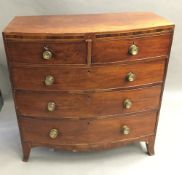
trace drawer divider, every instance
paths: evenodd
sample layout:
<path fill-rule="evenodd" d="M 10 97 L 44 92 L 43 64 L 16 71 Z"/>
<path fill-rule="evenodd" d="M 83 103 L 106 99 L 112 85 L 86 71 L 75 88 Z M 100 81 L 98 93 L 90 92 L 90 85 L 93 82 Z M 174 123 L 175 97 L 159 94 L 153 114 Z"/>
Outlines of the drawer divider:
<path fill-rule="evenodd" d="M 92 60 L 91 56 L 92 58 L 92 39 L 88 39 L 86 40 L 87 44 L 87 65 L 90 66 L 91 66 Z"/>

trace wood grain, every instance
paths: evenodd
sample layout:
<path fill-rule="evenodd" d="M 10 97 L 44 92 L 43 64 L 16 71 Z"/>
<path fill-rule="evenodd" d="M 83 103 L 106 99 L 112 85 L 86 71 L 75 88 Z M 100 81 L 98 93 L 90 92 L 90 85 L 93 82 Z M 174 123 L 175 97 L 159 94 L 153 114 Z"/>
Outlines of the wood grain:
<path fill-rule="evenodd" d="M 30 116 L 36 118 L 41 118 L 57 119 L 70 118 L 75 119 L 92 118 L 106 117 L 110 115 L 116 115 L 127 114 L 135 112 L 138 112 L 155 109 L 158 109 L 159 102 L 159 98 L 161 91 L 161 85 L 147 88 L 140 88 L 133 90 L 116 91 L 93 93 L 95 92 L 87 93 L 80 93 L 74 94 L 76 93 L 54 92 L 32 92 L 26 91 L 28 92 L 16 91 L 15 96 L 17 105 L 16 109 L 17 109 L 19 115 Z M 50 101 L 56 103 L 56 110 L 52 112 L 47 111 L 47 105 Z M 125 109 L 123 103 L 125 99 L 130 99 L 133 104 L 131 109 Z"/>
<path fill-rule="evenodd" d="M 39 143 L 46 143 L 59 145 L 70 144 L 84 144 L 105 143 L 103 142 L 109 143 L 116 142 L 122 140 L 127 140 L 131 138 L 137 138 L 135 137 L 150 135 L 154 133 L 154 128 L 156 120 L 156 112 L 148 112 L 146 113 L 138 114 L 124 117 L 110 118 L 98 120 L 57 120 L 59 121 L 51 120 L 42 120 L 27 118 L 20 118 L 23 128 L 23 137 L 24 141 L 28 142 Z M 59 129 L 59 134 L 57 138 L 53 139 L 49 138 L 49 131 L 53 128 Z M 127 125 L 130 129 L 131 133 L 125 136 L 122 132 L 122 125 Z"/>
<path fill-rule="evenodd" d="M 84 41 L 64 42 L 51 42 L 44 40 L 46 41 L 25 41 L 19 40 L 21 41 L 15 41 L 7 42 L 7 46 L 8 52 L 10 56 L 10 62 L 20 63 L 35 64 L 45 64 L 43 65 L 50 64 L 86 64 L 87 62 L 86 58 L 87 54 L 87 43 Z M 51 52 L 54 56 L 49 60 L 44 60 L 42 55 L 44 51 L 44 47 L 48 47 Z"/>
<path fill-rule="evenodd" d="M 10 23 L 4 31 L 5 35 L 20 35 L 24 36 L 29 35 L 34 35 L 42 36 L 40 35 L 48 36 L 74 34 L 72 35 L 83 33 L 97 33 L 125 31 L 129 31 L 134 30 L 134 31 L 147 29 L 152 28 L 158 28 L 173 27 L 173 24 L 167 20 L 153 13 L 149 12 L 127 12 L 123 13 L 119 13 L 99 14 L 77 15 L 73 15 L 51 16 L 23 16 L 15 17 Z"/>
<path fill-rule="evenodd" d="M 71 41 L 67 40 L 63 41 L 36 40 L 30 40 L 19 40 L 7 41 L 7 47 L 10 58 L 9 60 L 11 64 L 14 63 L 39 64 L 45 65 L 58 64 L 87 64 L 87 40 L 81 40 Z M 92 51 L 90 51 L 90 64 L 106 63 L 122 61 L 132 61 L 140 59 L 144 59 L 159 56 L 157 57 L 164 56 L 168 56 L 168 51 L 170 47 L 170 43 L 172 35 L 172 33 L 168 33 L 161 35 L 150 35 L 146 37 L 137 37 L 119 38 L 119 37 L 111 39 L 106 38 L 93 40 L 92 44 L 90 44 Z M 51 52 L 52 52 L 53 56 L 50 60 L 45 60 L 41 57 L 44 50 L 44 47 L 48 47 Z M 129 48 L 134 42 L 139 48 L 139 54 L 135 56 L 130 55 L 128 52 Z"/>
<path fill-rule="evenodd" d="M 128 61 L 146 58 L 168 55 L 168 51 L 170 47 L 171 37 L 172 39 L 172 35 L 173 34 L 170 33 L 163 35 L 156 35 L 145 37 L 133 37 L 123 39 L 123 38 L 103 39 L 98 40 L 94 40 L 92 48 L 93 52 L 92 53 L 92 63 L 104 63 L 111 62 L 124 61 Z M 133 56 L 128 53 L 129 48 L 134 42 L 135 44 L 139 48 L 139 52 L 137 55 Z"/>
<path fill-rule="evenodd" d="M 3 36 L 9 69 L 15 105 L 18 121 L 23 151 L 23 160 L 27 162 L 32 147 L 43 146 L 74 151 L 92 151 L 115 147 L 138 141 L 142 141 L 146 142 L 147 152 L 150 156 L 154 154 L 154 146 L 159 114 L 167 69 L 174 30 L 174 24 L 163 18 L 149 12 L 129 12 L 125 13 L 100 14 L 80 15 L 44 16 L 15 17 L 6 28 L 3 32 Z M 42 59 L 43 46 L 48 46 L 53 54 L 53 59 L 47 61 Z M 135 56 L 128 55 L 128 48 L 134 42 L 139 48 L 139 54 Z M 48 101 L 56 101 L 56 111 L 51 113 L 47 113 L 46 106 Z M 44 82 L 46 75 L 52 75 L 55 79 L 53 86 L 45 86 Z M 125 98 L 131 99 L 133 103 L 132 108 L 128 110 L 124 109 L 122 103 Z M 58 138 L 53 140 L 49 138 L 49 130 L 55 128 L 59 130 Z M 131 82 L 126 81 L 126 74 L 132 72 L 136 74 L 136 80 Z M 128 125 L 131 130 L 130 135 L 122 135 L 122 125 Z"/>
<path fill-rule="evenodd" d="M 55 90 L 68 90 L 72 91 L 81 90 L 90 90 L 116 88 L 121 88 L 119 87 L 125 88 L 144 85 L 149 84 L 162 82 L 163 78 L 165 64 L 165 59 L 160 60 L 149 60 L 141 62 L 130 64 L 111 65 L 107 66 L 85 67 L 80 68 L 78 67 L 55 67 L 29 67 L 31 66 L 23 67 L 15 66 L 11 68 L 14 88 L 17 89 L 46 91 Z M 49 86 L 45 86 L 44 82 L 46 75 L 52 75 L 55 79 L 54 85 Z M 136 73 L 136 80 L 132 82 L 128 82 L 126 79 L 126 75 L 130 72 Z"/>

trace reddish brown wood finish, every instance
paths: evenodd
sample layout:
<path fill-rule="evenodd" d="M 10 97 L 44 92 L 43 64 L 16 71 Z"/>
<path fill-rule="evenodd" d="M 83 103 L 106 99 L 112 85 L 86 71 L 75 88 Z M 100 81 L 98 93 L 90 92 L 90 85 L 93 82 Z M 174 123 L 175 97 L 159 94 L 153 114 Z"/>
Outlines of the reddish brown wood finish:
<path fill-rule="evenodd" d="M 164 70 L 165 66 L 165 60 L 163 59 L 161 60 L 146 60 L 142 62 L 132 64 L 110 65 L 106 66 L 88 67 L 81 67 L 83 68 L 75 67 L 47 67 L 21 67 L 15 66 L 11 68 L 14 87 L 16 89 L 47 91 L 54 90 L 68 90 L 72 91 L 81 90 L 108 89 L 125 88 L 155 83 L 159 83 L 163 81 Z M 44 82 L 46 75 L 52 75 L 55 79 L 55 83 L 50 86 L 46 86 Z M 136 73 L 136 80 L 132 82 L 128 82 L 126 79 L 126 75 L 130 72 Z"/>
<path fill-rule="evenodd" d="M 153 13 L 149 12 L 126 12 L 122 13 L 97 14 L 79 15 L 73 15 L 51 16 L 19 16 L 14 18 L 4 31 L 6 37 L 14 37 L 19 36 L 23 37 L 34 36 L 42 37 L 42 36 L 46 37 L 57 36 L 70 36 L 79 35 L 83 36 L 88 33 L 111 33 L 124 32 L 128 33 L 132 31 L 148 31 L 152 29 L 156 29 L 160 31 L 163 29 L 167 28 L 167 27 L 171 29 L 174 25 L 174 24 L 163 18 Z"/>
<path fill-rule="evenodd" d="M 163 18 L 151 13 L 140 13 L 121 13 L 105 14 L 58 16 L 16 17 L 3 32 L 3 36 L 11 80 L 16 111 L 17 112 L 23 151 L 23 160 L 27 161 L 32 147 L 41 146 L 76 151 L 92 151 L 106 149 L 134 142 L 142 141 L 146 142 L 147 152 L 150 156 L 154 154 L 154 145 L 162 96 L 167 69 L 174 28 L 173 24 Z M 42 59 L 43 46 L 48 46 L 53 54 L 53 59 L 47 60 Z M 133 42 L 139 47 L 139 53 L 135 56 L 128 55 L 128 49 Z M 46 112 L 46 105 L 49 100 L 56 102 L 56 111 L 51 113 Z M 55 83 L 49 87 L 44 85 L 44 80 L 46 75 L 53 75 L 55 78 Z M 134 104 L 130 110 L 123 109 L 122 103 L 125 98 L 130 98 Z M 49 138 L 49 130 L 56 127 L 60 132 L 57 138 L 53 140 Z M 136 74 L 136 80 L 132 82 L 126 81 L 126 76 L 128 72 L 132 72 Z M 121 133 L 123 124 L 129 126 L 131 130 L 130 135 L 124 135 Z"/>
<path fill-rule="evenodd" d="M 137 37 L 119 38 L 107 39 L 103 39 L 97 40 L 93 42 L 93 51 L 92 62 L 95 63 L 104 63 L 108 62 L 127 61 L 140 59 L 144 58 L 168 55 L 168 51 L 170 47 L 171 37 L 172 39 L 172 34 L 170 33 L 166 33 L 168 34 L 158 35 L 151 35 L 143 37 L 135 36 Z M 139 53 L 135 56 L 130 55 L 128 52 L 129 47 L 134 43 L 139 47 Z"/>
<path fill-rule="evenodd" d="M 149 112 L 145 113 L 128 116 L 112 118 L 108 118 L 99 120 L 92 120 L 94 119 L 88 120 L 58 120 L 60 121 L 52 120 L 42 120 L 23 118 L 20 119 L 22 123 L 21 124 L 23 127 L 23 139 L 27 142 L 57 144 L 55 145 L 74 144 L 99 144 L 99 142 L 104 143 L 110 143 L 137 137 L 141 136 L 145 136 L 154 134 L 154 128 L 156 120 L 156 112 Z M 49 136 L 49 131 L 53 128 L 59 129 L 59 136 L 55 139 L 51 139 Z M 130 129 L 130 134 L 126 135 L 123 134 L 122 127 L 126 124 Z"/>
<path fill-rule="evenodd" d="M 146 143 L 147 151 L 148 155 L 151 155 L 149 156 L 154 155 L 154 151 L 155 137 L 154 136 L 150 136 L 147 142 Z"/>
<path fill-rule="evenodd" d="M 141 88 L 133 90 L 116 91 L 93 93 L 94 92 L 86 93 L 81 93 L 73 94 L 75 93 L 55 92 L 26 92 L 18 91 L 15 95 L 16 100 L 17 108 L 19 115 L 27 116 L 31 116 L 37 118 L 49 118 L 53 119 L 66 118 L 80 119 L 85 118 L 104 118 L 110 115 L 126 114 L 135 112 L 139 112 L 148 110 L 157 109 L 159 104 L 161 89 L 161 85 L 147 88 Z M 52 112 L 47 111 L 47 105 L 50 101 L 56 103 L 56 110 Z M 123 103 L 125 99 L 130 99 L 133 104 L 131 109 L 125 109 Z"/>
<path fill-rule="evenodd" d="M 11 40 L 7 42 L 7 45 L 11 63 L 17 63 L 40 64 L 86 64 L 87 62 L 86 57 L 87 45 L 86 41 L 82 40 L 70 41 L 58 41 L 40 40 L 36 41 L 28 40 Z M 167 56 L 170 47 L 170 43 L 172 36 L 171 32 L 166 34 L 158 35 L 152 35 L 140 37 L 136 36 L 136 37 L 121 38 L 103 39 L 98 39 L 93 41 L 92 50 L 93 50 L 92 57 L 92 63 L 102 63 L 122 61 L 126 61 L 126 60 L 130 61 L 158 56 Z M 134 43 L 139 47 L 139 54 L 135 56 L 130 55 L 128 52 L 129 47 Z M 45 46 L 52 52 L 53 56 L 50 60 L 43 60 L 42 55 Z"/>
<path fill-rule="evenodd" d="M 86 64 L 86 57 L 87 45 L 85 41 L 76 41 L 68 42 L 70 41 L 64 42 L 60 42 L 40 41 L 31 41 L 24 40 L 26 41 L 19 40 L 21 41 L 8 41 L 7 45 L 8 47 L 8 52 L 10 56 L 10 62 L 20 63 L 37 64 Z M 50 60 L 44 60 L 42 55 L 45 50 L 44 47 L 46 47 L 52 52 L 53 56 Z"/>
<path fill-rule="evenodd" d="M 27 162 L 28 161 L 31 149 L 31 144 L 26 142 L 24 142 L 22 143 L 23 155 L 23 161 Z"/>

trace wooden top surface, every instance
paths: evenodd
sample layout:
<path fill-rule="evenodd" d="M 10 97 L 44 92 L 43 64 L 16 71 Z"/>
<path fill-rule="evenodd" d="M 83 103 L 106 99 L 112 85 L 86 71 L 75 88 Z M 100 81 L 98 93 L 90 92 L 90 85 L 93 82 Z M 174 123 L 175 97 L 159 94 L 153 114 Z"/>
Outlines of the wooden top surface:
<path fill-rule="evenodd" d="M 116 13 L 100 14 L 78 15 L 72 15 L 50 16 L 18 16 L 14 18 L 4 30 L 5 35 L 18 34 L 22 35 L 23 34 L 29 35 L 34 34 L 39 34 L 48 35 L 59 34 L 63 35 L 70 34 L 97 33 L 118 32 L 133 31 L 141 29 L 146 30 L 144 29 L 159 28 L 169 26 L 173 26 L 173 24 L 167 20 L 153 13 L 149 12 L 126 12 L 124 13 Z"/>

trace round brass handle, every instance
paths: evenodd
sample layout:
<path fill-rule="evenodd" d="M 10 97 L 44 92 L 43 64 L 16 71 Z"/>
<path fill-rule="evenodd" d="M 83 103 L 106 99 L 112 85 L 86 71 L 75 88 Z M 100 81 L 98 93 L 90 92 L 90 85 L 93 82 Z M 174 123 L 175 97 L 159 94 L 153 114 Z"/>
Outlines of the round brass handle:
<path fill-rule="evenodd" d="M 130 82 L 134 81 L 136 79 L 136 75 L 134 73 L 130 72 L 126 75 L 126 80 Z"/>
<path fill-rule="evenodd" d="M 45 48 L 45 50 L 42 55 L 43 57 L 43 59 L 48 60 L 50 60 L 52 57 L 52 53 L 49 49 L 48 51 L 48 48 Z"/>
<path fill-rule="evenodd" d="M 132 101 L 129 99 L 125 99 L 123 103 L 124 108 L 126 109 L 130 109 L 132 106 Z"/>
<path fill-rule="evenodd" d="M 47 106 L 47 110 L 50 112 L 51 112 L 55 111 L 56 107 L 56 106 L 55 102 L 48 102 Z"/>
<path fill-rule="evenodd" d="M 56 139 L 58 137 L 59 133 L 58 129 L 53 128 L 53 130 L 52 128 L 49 132 L 49 137 L 52 139 Z"/>
<path fill-rule="evenodd" d="M 130 55 L 134 55 L 133 56 L 138 54 L 139 50 L 138 46 L 137 46 L 134 44 L 133 44 L 129 47 L 129 51 L 128 51 Z"/>
<path fill-rule="evenodd" d="M 46 86 L 51 86 L 54 82 L 55 79 L 54 78 L 52 75 L 47 75 L 44 82 Z"/>
<path fill-rule="evenodd" d="M 130 128 L 126 125 L 125 124 L 122 128 L 122 132 L 124 135 L 128 135 L 130 132 Z"/>

